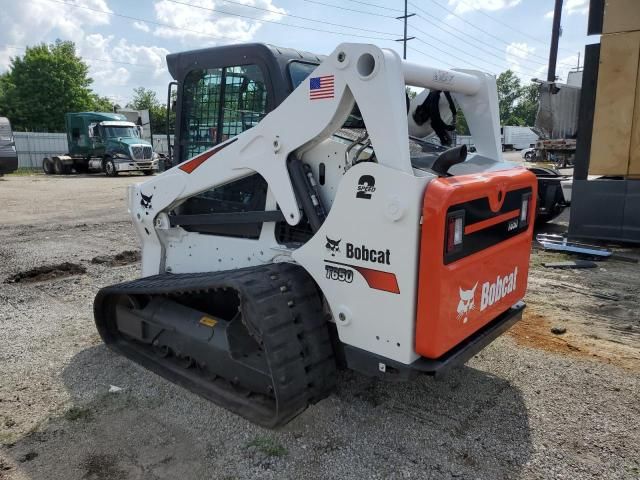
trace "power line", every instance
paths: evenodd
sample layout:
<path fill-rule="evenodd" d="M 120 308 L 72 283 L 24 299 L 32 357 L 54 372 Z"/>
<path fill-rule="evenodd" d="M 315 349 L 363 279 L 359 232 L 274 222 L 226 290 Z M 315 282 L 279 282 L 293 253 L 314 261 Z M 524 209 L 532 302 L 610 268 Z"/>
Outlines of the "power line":
<path fill-rule="evenodd" d="M 354 3 L 370 6 L 390 11 L 397 12 L 402 12 L 402 10 L 388 7 L 372 3 L 360 1 L 358 0 L 348 0 Z"/>
<path fill-rule="evenodd" d="M 439 62 L 449 68 L 454 68 L 452 65 L 422 51 L 411 46 L 408 46 L 408 49 L 415 52 L 420 54 L 428 58 L 430 58 Z"/>
<path fill-rule="evenodd" d="M 489 60 L 484 59 L 480 57 L 477 59 L 489 65 L 493 65 L 501 70 L 505 69 L 504 65 L 500 65 Z M 433 36 L 413 25 L 412 26 L 413 29 L 428 37 L 438 41 L 441 39 Z M 472 54 L 462 49 L 449 44 L 446 49 L 447 51 L 450 49 L 456 50 L 465 54 L 466 55 L 472 55 Z M 473 47 L 475 45 L 469 44 Z M 417 40 L 420 41 L 420 39 Z"/>
<path fill-rule="evenodd" d="M 478 60 L 498 68 L 501 71 L 505 70 L 504 64 L 498 64 L 478 56 Z M 431 35 L 425 31 L 418 28 L 419 27 L 412 26 L 413 29 L 428 37 L 440 42 L 440 39 Z M 471 56 L 472 54 L 462 49 L 449 44 L 446 50 L 451 49 L 458 51 L 466 55 Z M 527 72 L 523 71 L 522 73 L 532 76 L 536 76 L 536 74 L 531 72 Z M 502 60 L 502 58 L 498 57 L 494 54 L 489 54 L 494 57 L 506 63 L 506 60 Z M 479 67 L 475 64 L 476 68 L 486 69 L 486 67 Z M 418 37 L 418 41 L 425 43 L 425 42 Z M 475 47 L 473 44 L 469 44 L 470 46 Z M 429 45 L 434 48 L 436 48 L 432 45 Z M 444 50 L 441 47 L 440 50 Z M 465 62 L 469 62 L 466 59 Z"/>
<path fill-rule="evenodd" d="M 513 48 L 521 51 L 528 55 L 539 58 L 545 61 L 546 65 L 546 58 L 531 52 L 518 46 L 511 43 L 479 27 L 473 23 L 468 21 L 461 16 L 457 14 L 452 10 L 442 5 L 436 0 L 430 0 L 433 4 L 443 9 L 449 13 L 475 29 Z M 417 6 L 413 3 L 410 4 L 414 7 L 429 16 L 429 13 L 423 9 Z"/>
<path fill-rule="evenodd" d="M 513 27 L 507 23 L 487 13 L 480 9 L 474 10 L 474 11 L 492 20 L 497 23 L 498 23 L 519 34 L 541 43 L 548 47 L 547 41 L 533 36 L 526 33 Z M 459 0 L 459 2 L 470 7 L 474 7 L 468 3 L 464 0 Z M 568 49 L 563 48 L 562 50 L 571 51 Z"/>
<path fill-rule="evenodd" d="M 374 13 L 356 9 L 334 5 L 314 0 L 304 0 L 304 1 L 328 7 L 335 8 L 342 10 L 351 11 L 380 17 L 396 19 L 396 17 Z M 167 0 L 173 3 L 184 5 L 205 10 L 218 11 L 212 8 L 195 5 L 193 5 L 176 0 Z M 417 40 L 433 48 L 436 48 L 431 44 L 425 42 L 417 37 Z M 377 6 L 366 2 L 359 1 L 355 3 L 359 3 L 371 6 Z M 468 64 L 470 63 L 466 60 L 450 55 Z M 471 64 L 483 71 L 487 68 Z M 437 57 L 430 56 L 421 51 L 420 53 L 434 59 Z M 222 0 L 231 3 L 239 3 L 231 0 Z M 376 38 L 380 40 L 391 40 L 384 38 Z M 265 10 L 273 13 L 271 10 L 259 8 Z M 387 34 L 391 34 L 388 32 L 381 32 Z M 502 71 L 503 67 L 498 66 Z M 296 17 L 300 19 L 304 17 Z M 417 49 L 412 49 L 414 50 L 419 52 Z"/>
<path fill-rule="evenodd" d="M 502 56 L 505 52 L 504 50 L 474 37 L 469 37 L 465 38 L 447 30 L 430 19 L 418 14 L 417 16 L 422 20 L 432 25 L 436 28 L 452 36 L 473 47 L 497 58 L 500 58 L 501 61 L 504 60 Z M 486 46 L 500 53 L 500 56 L 483 48 L 470 42 L 471 39 L 476 42 Z M 523 61 L 539 66 L 546 66 L 546 63 L 528 59 L 520 59 Z M 451 29 L 453 28 L 441 20 L 441 23 Z"/>
<path fill-rule="evenodd" d="M 140 22 L 151 25 L 159 26 L 175 30 L 185 31 L 217 39 L 223 39 L 234 40 L 234 38 L 218 35 L 213 35 L 200 31 L 179 27 L 175 27 L 171 25 L 122 14 L 102 10 L 81 5 L 74 4 L 59 0 L 46 0 L 48 1 L 70 6 L 70 7 L 82 9 L 117 17 Z"/>
<path fill-rule="evenodd" d="M 221 0 L 225 2 L 238 5 L 270 13 L 312 22 L 328 25 L 374 33 L 390 35 L 396 35 L 392 32 L 387 32 L 369 29 L 348 25 L 339 24 L 296 15 L 287 13 L 280 13 L 266 8 L 243 4 L 243 3 L 231 0 Z M 172 3 L 199 9 L 206 10 L 226 15 L 250 19 L 262 22 L 275 23 L 282 24 L 280 25 L 295 26 L 276 21 L 261 19 L 224 11 L 216 8 L 202 6 L 176 0 L 167 0 Z M 300 28 L 308 28 L 306 27 L 297 26 Z"/>
<path fill-rule="evenodd" d="M 66 5 L 74 8 L 78 8 L 118 17 L 147 24 L 159 26 L 173 30 L 180 31 L 185 31 L 207 37 L 217 39 L 224 39 L 233 41 L 237 41 L 237 38 L 220 35 L 213 35 L 197 30 L 190 29 L 182 27 L 177 27 L 172 25 L 121 14 L 114 12 L 110 12 L 85 6 L 69 3 L 59 0 L 46 0 L 48 1 Z M 390 39 L 382 37 L 360 35 L 351 33 L 346 33 L 327 30 L 306 26 L 301 26 L 272 21 L 267 22 L 284 26 L 297 28 L 351 37 L 363 38 L 388 41 Z M 254 20 L 262 22 L 267 20 L 261 20 L 253 18 Z"/>
<path fill-rule="evenodd" d="M 469 65 L 483 71 L 487 71 L 487 68 L 480 66 L 460 57 L 459 57 L 448 51 L 445 53 L 450 57 L 454 58 L 462 62 L 466 65 Z M 419 37 L 417 37 L 418 42 L 437 50 L 443 51 L 443 49 L 434 45 L 423 40 Z M 495 75 L 495 72 L 488 71 L 493 75 Z M 498 67 L 501 69 L 502 71 L 502 67 Z"/>
<path fill-rule="evenodd" d="M 390 18 L 395 19 L 394 16 L 379 14 L 379 13 L 368 12 L 363 10 L 353 9 L 346 7 L 339 6 L 337 5 L 329 4 L 315 0 L 304 0 L 305 2 L 317 4 L 325 6 L 342 10 L 360 13 L 375 16 L 386 18 Z"/>
<path fill-rule="evenodd" d="M 129 65 L 139 67 L 156 69 L 157 67 L 153 65 L 149 64 L 142 64 L 122 61 L 118 61 L 109 59 L 100 59 L 89 57 L 83 56 L 79 56 L 83 60 L 88 60 L 100 62 L 122 64 Z M 14 45 L 4 44 L 0 44 L 0 46 L 13 49 L 24 50 L 28 48 L 34 48 L 37 46 L 27 47 L 23 47 Z"/>

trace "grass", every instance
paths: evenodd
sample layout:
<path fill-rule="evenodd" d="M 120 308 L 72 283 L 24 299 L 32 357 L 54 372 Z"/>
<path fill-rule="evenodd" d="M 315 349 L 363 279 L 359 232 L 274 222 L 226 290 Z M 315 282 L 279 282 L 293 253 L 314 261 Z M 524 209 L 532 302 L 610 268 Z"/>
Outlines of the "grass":
<path fill-rule="evenodd" d="M 42 169 L 41 168 L 31 167 L 20 167 L 15 171 L 4 176 L 28 176 L 30 175 L 42 173 Z"/>
<path fill-rule="evenodd" d="M 6 431 L 2 431 L 4 432 L 0 432 L 0 446 L 5 445 L 9 445 L 13 443 L 19 435 L 17 433 Z"/>
<path fill-rule="evenodd" d="M 77 407 L 73 406 L 67 410 L 64 414 L 64 418 L 69 421 L 85 420 L 91 418 L 91 413 L 90 409 L 86 408 Z"/>
<path fill-rule="evenodd" d="M 286 455 L 288 452 L 286 448 L 281 445 L 275 440 L 271 438 L 267 437 L 256 437 L 250 442 L 246 445 L 246 448 L 253 447 L 257 448 L 261 452 L 265 454 L 270 457 L 280 457 Z"/>

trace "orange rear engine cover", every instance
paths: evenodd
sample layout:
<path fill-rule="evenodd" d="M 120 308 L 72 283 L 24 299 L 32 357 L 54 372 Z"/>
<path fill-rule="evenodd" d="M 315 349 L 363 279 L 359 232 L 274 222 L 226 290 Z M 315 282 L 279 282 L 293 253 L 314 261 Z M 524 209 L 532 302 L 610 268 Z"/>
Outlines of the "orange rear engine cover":
<path fill-rule="evenodd" d="M 416 331 L 416 353 L 435 360 L 440 357 L 523 298 L 526 290 L 531 244 L 536 211 L 537 181 L 536 176 L 522 167 L 495 172 L 435 179 L 428 184 L 424 198 L 420 253 Z M 453 234 L 453 217 L 462 219 L 461 245 L 452 245 L 450 238 Z M 529 198 L 525 220 L 521 219 L 522 201 Z"/>

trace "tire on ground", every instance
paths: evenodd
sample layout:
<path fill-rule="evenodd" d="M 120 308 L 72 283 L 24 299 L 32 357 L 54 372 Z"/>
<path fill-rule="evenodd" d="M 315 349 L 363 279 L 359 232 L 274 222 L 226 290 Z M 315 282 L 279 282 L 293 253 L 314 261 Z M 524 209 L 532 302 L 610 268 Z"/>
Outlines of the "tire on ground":
<path fill-rule="evenodd" d="M 53 163 L 50 158 L 45 157 L 43 160 L 42 167 L 44 173 L 48 175 L 50 175 L 54 173 L 53 167 Z"/>
<path fill-rule="evenodd" d="M 106 157 L 103 161 L 103 170 L 107 176 L 114 177 L 118 175 L 118 171 L 116 169 L 115 164 L 112 158 L 110 157 Z"/>
<path fill-rule="evenodd" d="M 61 160 L 57 157 L 53 157 L 53 173 L 57 175 L 60 175 L 64 173 L 64 166 Z"/>

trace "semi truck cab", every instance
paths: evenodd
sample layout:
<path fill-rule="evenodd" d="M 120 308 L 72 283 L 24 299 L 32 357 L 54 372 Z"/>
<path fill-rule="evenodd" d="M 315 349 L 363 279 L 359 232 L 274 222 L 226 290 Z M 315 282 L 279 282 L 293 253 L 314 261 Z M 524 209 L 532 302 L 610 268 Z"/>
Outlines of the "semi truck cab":
<path fill-rule="evenodd" d="M 108 176 L 115 176 L 122 172 L 141 172 L 148 176 L 158 169 L 158 154 L 154 152 L 150 142 L 142 138 L 142 127 L 130 121 L 122 114 L 98 112 L 79 112 L 65 114 L 65 124 L 69 149 L 67 154 L 43 159 L 43 170 L 48 174 L 66 174 L 74 170 L 78 173 L 101 171 Z"/>
<path fill-rule="evenodd" d="M 89 169 L 102 169 L 108 174 L 130 171 L 145 171 L 157 169 L 158 161 L 150 143 L 141 138 L 141 128 L 134 123 L 121 120 L 108 120 L 89 124 L 89 134 L 94 158 L 89 161 Z M 104 158 L 111 159 L 111 163 L 105 164 Z"/>

